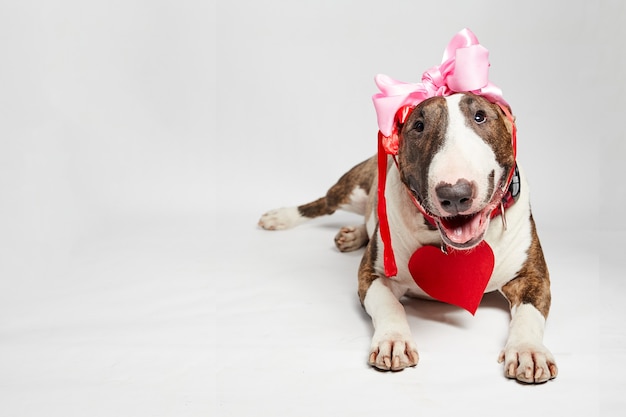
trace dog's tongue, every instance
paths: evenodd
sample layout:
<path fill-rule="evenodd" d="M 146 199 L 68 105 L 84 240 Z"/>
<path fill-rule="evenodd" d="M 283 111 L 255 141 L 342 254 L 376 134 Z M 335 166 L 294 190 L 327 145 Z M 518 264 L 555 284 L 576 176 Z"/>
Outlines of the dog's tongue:
<path fill-rule="evenodd" d="M 464 244 L 478 237 L 482 232 L 482 217 L 480 213 L 468 216 L 458 216 L 447 218 L 440 218 L 440 224 L 449 240 L 454 243 Z"/>

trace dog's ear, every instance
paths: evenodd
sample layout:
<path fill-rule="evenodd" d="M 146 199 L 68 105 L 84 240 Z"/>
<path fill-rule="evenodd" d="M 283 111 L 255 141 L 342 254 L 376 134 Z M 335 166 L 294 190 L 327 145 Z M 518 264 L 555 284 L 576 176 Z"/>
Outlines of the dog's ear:
<path fill-rule="evenodd" d="M 514 158 L 516 158 L 517 146 L 517 136 L 516 138 L 517 129 L 515 123 L 515 116 L 513 116 L 509 105 L 498 102 L 497 104 L 502 114 L 506 129 L 511 136 L 511 140 L 513 151 Z"/>
<path fill-rule="evenodd" d="M 506 127 L 509 134 L 513 134 L 514 125 L 516 120 L 516 117 L 512 113 L 510 106 L 508 104 L 498 103 L 497 104 L 498 109 L 503 118 Z"/>

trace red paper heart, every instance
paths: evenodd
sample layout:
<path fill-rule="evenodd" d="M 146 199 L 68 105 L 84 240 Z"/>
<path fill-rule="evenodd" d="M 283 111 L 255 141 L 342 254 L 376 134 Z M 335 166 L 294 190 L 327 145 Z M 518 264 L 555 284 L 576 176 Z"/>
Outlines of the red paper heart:
<path fill-rule="evenodd" d="M 474 315 L 480 303 L 486 287 L 493 271 L 495 261 L 492 248 L 484 241 L 473 249 L 467 250 L 456 250 L 449 248 L 447 254 L 443 253 L 437 246 L 424 246 L 415 251 L 409 261 L 408 268 L 416 284 L 430 296 L 438 300 L 464 308 Z"/>

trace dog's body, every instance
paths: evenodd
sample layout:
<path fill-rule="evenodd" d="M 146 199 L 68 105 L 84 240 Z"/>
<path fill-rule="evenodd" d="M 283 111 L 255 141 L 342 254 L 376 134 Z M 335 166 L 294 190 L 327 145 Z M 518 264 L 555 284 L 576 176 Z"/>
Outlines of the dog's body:
<path fill-rule="evenodd" d="M 407 266 L 413 253 L 424 245 L 470 251 L 484 241 L 492 248 L 495 261 L 485 292 L 499 291 L 509 300 L 512 318 L 507 342 L 500 356 L 507 377 L 530 383 L 544 382 L 556 376 L 557 369 L 553 356 L 543 345 L 543 332 L 550 305 L 549 276 L 531 214 L 528 189 L 522 171 L 519 171 L 520 191 L 516 202 L 504 211 L 506 222 L 498 215 L 491 220 L 509 186 L 507 180 L 516 163 L 511 141 L 512 121 L 508 120 L 501 108 L 482 97 L 467 93 L 428 99 L 419 104 L 401 127 L 399 149 L 396 164 L 389 158 L 385 189 L 387 215 L 393 251 L 397 265 L 397 275 L 385 277 L 384 249 L 377 212 L 378 173 L 376 156 L 350 169 L 322 198 L 302 206 L 273 210 L 263 215 L 259 223 L 265 229 L 287 229 L 309 219 L 343 209 L 365 215 L 365 224 L 341 228 L 335 240 L 340 251 L 351 251 L 366 246 L 359 271 L 358 291 L 362 305 L 372 318 L 375 329 L 369 357 L 369 364 L 384 370 L 398 370 L 418 364 L 418 355 L 400 298 L 404 296 L 431 297 L 416 283 Z M 425 216 L 432 216 L 431 225 Z"/>

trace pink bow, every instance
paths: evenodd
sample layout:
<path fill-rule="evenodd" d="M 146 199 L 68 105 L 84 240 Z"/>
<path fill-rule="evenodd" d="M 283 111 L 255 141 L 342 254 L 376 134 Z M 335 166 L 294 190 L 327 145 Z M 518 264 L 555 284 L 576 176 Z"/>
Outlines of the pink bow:
<path fill-rule="evenodd" d="M 476 36 L 468 29 L 464 29 L 453 37 L 445 50 L 441 64 L 428 70 L 423 74 L 421 83 L 407 83 L 395 80 L 385 75 L 380 74 L 375 77 L 375 81 L 381 92 L 372 97 L 377 114 L 379 129 L 384 136 L 388 137 L 392 135 L 395 115 L 402 106 L 415 106 L 425 99 L 436 96 L 446 96 L 459 92 L 471 92 L 483 96 L 493 102 L 507 104 L 502 95 L 502 91 L 488 80 L 489 63 L 488 58 L 488 50 L 478 43 Z"/>

